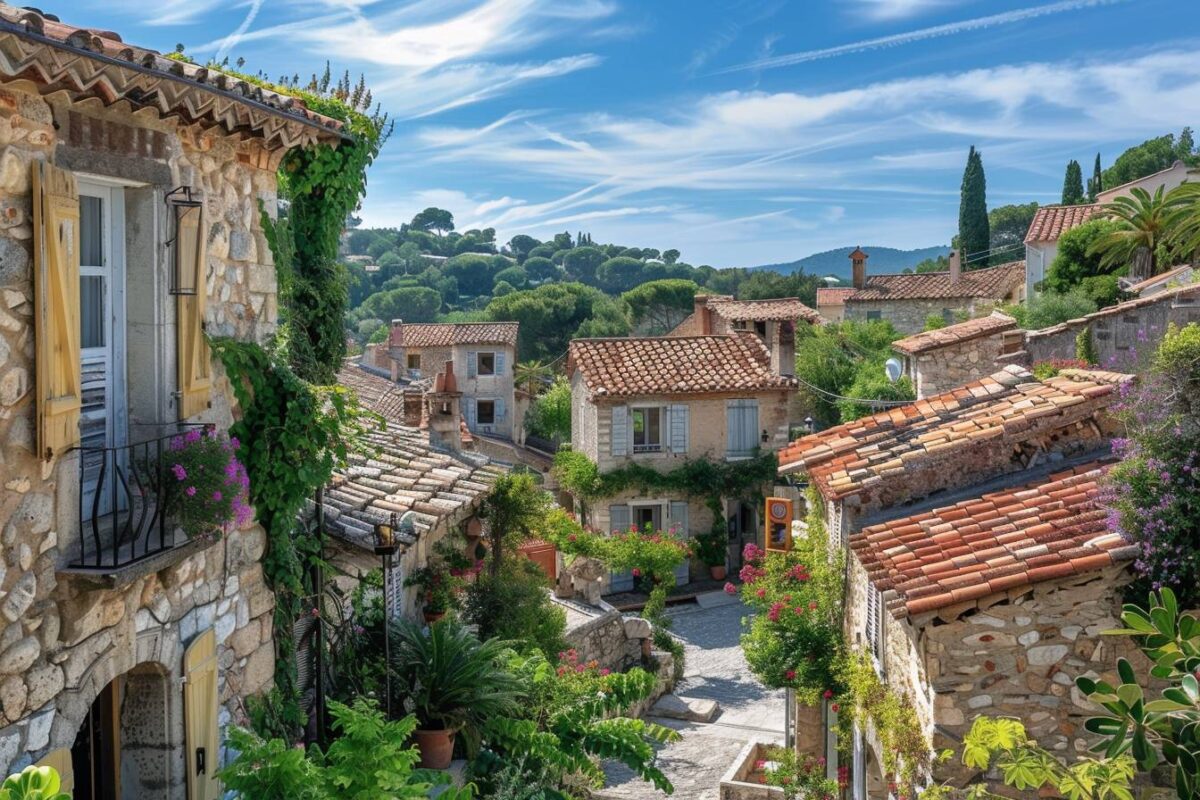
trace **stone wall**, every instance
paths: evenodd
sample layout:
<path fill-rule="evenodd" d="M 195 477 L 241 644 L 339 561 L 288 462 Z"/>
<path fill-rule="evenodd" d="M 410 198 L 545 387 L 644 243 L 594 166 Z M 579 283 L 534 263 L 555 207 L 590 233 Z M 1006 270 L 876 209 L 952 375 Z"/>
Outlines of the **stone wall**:
<path fill-rule="evenodd" d="M 945 392 L 994 373 L 997 369 L 996 360 L 1004 350 L 1005 331 L 988 336 L 983 336 L 940 347 L 906 358 L 907 366 L 906 372 L 913 380 L 917 398 L 921 399 Z"/>
<path fill-rule="evenodd" d="M 897 331 L 906 336 L 924 331 L 926 320 L 932 314 L 952 322 L 959 318 L 970 318 L 982 316 L 1000 301 L 988 299 L 967 299 L 955 298 L 934 300 L 878 300 L 845 302 L 844 320 L 860 322 L 868 320 L 873 312 L 878 313 L 878 318 L 892 323 Z"/>
<path fill-rule="evenodd" d="M 72 106 L 62 92 L 45 99 L 24 82 L 0 86 L 0 422 L 4 456 L 0 466 L 0 544 L 0 775 L 25 766 L 52 749 L 70 747 L 94 698 L 113 678 L 129 672 L 129 702 L 120 715 L 133 722 L 152 678 L 161 689 L 161 734 L 122 765 L 128 792 L 155 784 L 155 796 L 181 797 L 183 782 L 182 657 L 184 648 L 204 629 L 215 628 L 218 639 L 220 722 L 245 720 L 243 698 L 270 686 L 274 665 L 271 617 L 274 602 L 260 570 L 265 533 L 255 524 L 211 542 L 192 541 L 144 574 L 125 575 L 123 585 L 101 584 L 62 570 L 79 548 L 79 465 L 77 453 L 46 462 L 35 456 L 31 163 L 42 158 L 67 169 L 125 180 L 130 439 L 175 420 L 175 298 L 167 296 L 166 217 L 162 196 L 176 186 L 189 185 L 203 194 L 207 224 L 207 332 L 262 342 L 274 332 L 277 314 L 275 273 L 259 222 L 258 202 L 275 209 L 276 185 L 272 161 L 250 140 L 223 139 L 141 113 L 132 116 L 121 103 L 107 109 L 94 102 Z M 219 365 L 215 364 L 212 407 L 198 418 L 226 429 L 233 419 L 232 396 Z M 138 776 L 137 760 L 150 759 Z"/>

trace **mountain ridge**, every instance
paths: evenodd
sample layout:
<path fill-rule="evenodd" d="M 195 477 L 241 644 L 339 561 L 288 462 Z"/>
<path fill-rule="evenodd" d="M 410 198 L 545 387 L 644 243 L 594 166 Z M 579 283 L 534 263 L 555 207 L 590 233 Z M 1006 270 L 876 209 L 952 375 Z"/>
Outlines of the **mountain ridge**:
<path fill-rule="evenodd" d="M 823 251 L 789 262 L 761 265 L 748 268 L 753 271 L 769 270 L 783 274 L 791 274 L 801 269 L 806 273 L 824 276 L 831 275 L 846 279 L 850 277 L 851 265 L 848 257 L 856 246 L 846 246 Z M 867 267 L 869 273 L 895 273 L 913 267 L 925 259 L 948 255 L 952 249 L 948 246 L 934 246 L 907 250 L 882 246 L 861 246 L 868 255 Z"/>

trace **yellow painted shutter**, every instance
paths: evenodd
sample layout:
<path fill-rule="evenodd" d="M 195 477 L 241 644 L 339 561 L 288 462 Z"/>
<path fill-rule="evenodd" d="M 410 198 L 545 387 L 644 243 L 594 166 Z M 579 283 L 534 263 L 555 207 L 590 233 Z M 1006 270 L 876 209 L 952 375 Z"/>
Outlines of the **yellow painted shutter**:
<path fill-rule="evenodd" d="M 215 775 L 218 768 L 218 713 L 217 654 L 215 632 L 210 628 L 198 636 L 187 648 L 184 658 L 185 685 L 184 692 L 185 736 L 188 800 L 216 800 L 220 794 L 220 787 Z"/>
<path fill-rule="evenodd" d="M 80 439 L 79 424 L 81 406 L 79 200 L 75 179 L 71 173 L 40 161 L 34 161 L 32 171 L 34 227 L 35 231 L 34 272 L 37 415 L 37 440 L 40 457 L 49 459 L 77 445 Z"/>
<path fill-rule="evenodd" d="M 73 763 L 70 749 L 62 748 L 48 753 L 36 766 L 46 766 L 55 770 L 60 778 L 60 791 L 68 795 L 72 795 L 74 790 L 74 784 Z"/>
<path fill-rule="evenodd" d="M 184 286 L 190 277 L 196 289 L 195 295 L 178 295 L 177 300 L 178 329 L 177 333 L 178 353 L 179 417 L 185 421 L 210 407 L 211 365 L 211 352 L 203 328 L 207 295 L 206 240 L 203 207 L 196 207 L 187 211 L 179 220 L 178 240 L 176 246 L 179 256 L 179 267 Z"/>

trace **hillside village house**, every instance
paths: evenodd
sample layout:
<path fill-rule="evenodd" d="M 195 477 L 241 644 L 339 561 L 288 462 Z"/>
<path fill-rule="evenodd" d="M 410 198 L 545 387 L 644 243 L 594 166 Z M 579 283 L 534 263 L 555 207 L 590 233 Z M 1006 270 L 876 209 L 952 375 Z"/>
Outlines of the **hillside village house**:
<path fill-rule="evenodd" d="M 821 287 L 816 290 L 816 300 L 817 312 L 825 322 L 839 323 L 843 321 L 845 312 L 845 299 L 856 292 L 853 287 Z"/>
<path fill-rule="evenodd" d="M 990 315 L 916 334 L 893 342 L 892 348 L 903 363 L 904 375 L 911 380 L 918 399 L 940 394 L 990 374 L 997 369 L 996 360 L 1004 354 L 1021 348 L 1022 336 L 1014 319 L 996 310 Z"/>
<path fill-rule="evenodd" d="M 519 324 L 515 322 L 473 323 L 439 323 L 411 324 L 397 320 L 392 322 L 388 343 L 388 352 L 393 380 L 418 380 L 430 378 L 442 369 L 447 362 L 452 362 L 462 400 L 463 413 L 470 432 L 512 440 L 514 432 L 515 402 L 514 370 Z"/>
<path fill-rule="evenodd" d="M 992 267 L 963 271 L 957 253 L 951 252 L 949 271 L 939 272 L 868 275 L 866 264 L 869 255 L 857 248 L 850 256 L 852 263 L 852 291 L 843 298 L 843 319 L 850 321 L 886 320 L 902 334 L 911 334 L 923 331 L 930 316 L 936 316 L 949 323 L 960 317 L 977 317 L 996 305 L 1019 302 L 1024 297 L 1025 264 L 1019 261 Z"/>
<path fill-rule="evenodd" d="M 699 295 L 694 298 L 694 312 L 667 335 L 672 336 L 695 336 L 728 334 L 740 331 L 748 331 L 757 334 L 770 353 L 770 367 L 777 375 L 794 376 L 796 332 L 799 326 L 822 324 L 820 315 L 797 298 L 784 298 L 761 300 L 737 300 L 730 296 Z"/>
<path fill-rule="evenodd" d="M 115 33 L 78 29 L 35 11 L 0 4 L 0 293 L 0 420 L 4 558 L 0 574 L 0 774 L 40 761 L 58 767 L 70 785 L 92 787 L 98 797 L 215 798 L 223 728 L 244 718 L 244 699 L 271 686 L 274 668 L 273 597 L 262 576 L 265 533 L 255 522 L 217 537 L 186 538 L 163 516 L 154 471 L 146 469 L 183 422 L 228 427 L 237 411 L 223 371 L 211 359 L 204 333 L 265 343 L 277 329 L 276 275 L 260 223 L 259 203 L 275 213 L 277 166 L 289 148 L 342 140 L 339 124 L 308 111 L 300 101 L 124 43 Z"/>
<path fill-rule="evenodd" d="M 690 459 L 736 460 L 751 457 L 761 450 L 776 450 L 787 442 L 789 402 L 796 380 L 773 373 L 767 348 L 755 333 L 741 332 L 722 335 L 653 338 L 575 339 L 569 345 L 567 371 L 572 391 L 572 448 L 595 462 L 601 473 L 635 463 L 665 472 L 677 468 Z M 668 529 L 674 527 L 687 536 L 712 530 L 712 513 L 701 498 L 645 496 L 635 490 L 595 503 L 588 522 L 600 530 L 625 530 L 631 525 Z M 727 503 L 731 550 L 735 558 L 744 541 L 758 541 L 758 509 L 738 501 Z M 610 592 L 632 588 L 632 577 L 623 574 L 610 580 Z M 689 568 L 685 563 L 676 578 L 686 583 Z"/>
<path fill-rule="evenodd" d="M 802 438 L 780 452 L 780 471 L 810 480 L 822 499 L 830 545 L 850 551 L 845 628 L 847 640 L 873 654 L 882 679 L 910 699 L 935 746 L 949 746 L 948 736 L 961 735 L 976 713 L 1004 713 L 1020 718 L 1041 742 L 1069 757 L 1079 751 L 1081 706 L 1059 674 L 1106 673 L 1116 665 L 1113 647 L 1097 648 L 1094 636 L 1116 622 L 1122 571 L 1129 554 L 1122 541 L 1107 535 L 1103 515 L 1094 505 L 1097 479 L 1106 466 L 1114 423 L 1106 411 L 1130 376 L 1098 371 L 1069 370 L 1043 381 L 1011 365 L 992 375 L 931 397 Z M 879 775 L 877 743 L 862 730 L 855 732 L 854 797 L 887 797 L 885 776 Z M 945 765 L 934 779 L 960 779 L 955 765 Z"/>

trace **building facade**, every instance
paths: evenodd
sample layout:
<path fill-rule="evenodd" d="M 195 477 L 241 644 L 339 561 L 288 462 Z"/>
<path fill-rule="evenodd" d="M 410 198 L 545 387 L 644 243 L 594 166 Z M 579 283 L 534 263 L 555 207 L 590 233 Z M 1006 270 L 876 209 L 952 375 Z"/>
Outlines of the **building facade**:
<path fill-rule="evenodd" d="M 1066 206 L 1050 205 L 1041 207 L 1037 210 L 1024 239 L 1026 258 L 1026 297 L 1033 298 L 1040 290 L 1040 286 L 1057 254 L 1058 240 L 1065 232 L 1097 217 L 1103 209 L 1099 203 Z"/>
<path fill-rule="evenodd" d="M 0 407 L 4 562 L 0 563 L 0 768 L 4 775 L 34 762 L 51 763 L 74 786 L 90 785 L 103 797 L 215 798 L 224 727 L 245 720 L 245 698 L 271 687 L 275 664 L 271 593 L 263 578 L 264 530 L 254 522 L 211 536 L 187 537 L 171 522 L 154 469 L 186 423 L 227 430 L 236 412 L 233 395 L 204 334 L 265 343 L 277 329 L 277 286 L 272 258 L 260 225 L 259 204 L 275 213 L 277 168 L 287 149 L 342 140 L 337 123 L 309 112 L 299 102 L 122 42 L 115 34 L 78 29 L 33 11 L 0 4 L 0 200 L 5 210 L 0 239 Z"/>
<path fill-rule="evenodd" d="M 997 369 L 997 359 L 1007 353 L 1021 349 L 1022 333 L 1017 329 L 1015 319 L 994 311 L 991 315 L 924 332 L 893 342 L 892 348 L 904 365 L 904 374 L 912 383 L 918 399 L 940 394 L 990 374 Z"/>
<path fill-rule="evenodd" d="M 795 380 L 774 374 L 770 367 L 770 355 L 758 335 L 744 332 L 713 336 L 574 340 L 570 345 L 567 370 L 572 389 L 572 448 L 592 459 L 602 473 L 635 464 L 666 473 L 693 459 L 732 461 L 748 459 L 761 451 L 774 451 L 787 442 L 789 398 L 795 390 Z M 594 503 L 588 523 L 601 530 L 623 530 L 631 526 L 676 529 L 686 537 L 713 529 L 713 513 L 700 496 L 649 496 L 634 489 Z M 729 524 L 731 558 L 736 558 L 743 541 L 758 541 L 758 509 L 728 502 L 724 508 Z M 632 585 L 630 576 L 614 576 L 609 589 L 616 591 Z M 687 564 L 677 576 L 682 583 L 688 579 Z"/>
<path fill-rule="evenodd" d="M 722 335 L 745 331 L 754 333 L 760 338 L 770 354 L 770 369 L 778 375 L 791 376 L 795 371 L 795 350 L 797 329 L 801 326 L 822 324 L 820 315 L 797 298 L 783 298 L 764 300 L 737 300 L 728 296 L 696 295 L 694 302 L 694 312 L 667 335 L 672 336 L 689 336 Z"/>

